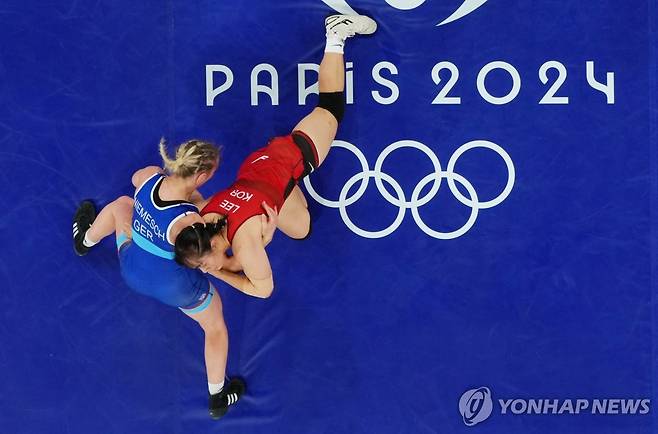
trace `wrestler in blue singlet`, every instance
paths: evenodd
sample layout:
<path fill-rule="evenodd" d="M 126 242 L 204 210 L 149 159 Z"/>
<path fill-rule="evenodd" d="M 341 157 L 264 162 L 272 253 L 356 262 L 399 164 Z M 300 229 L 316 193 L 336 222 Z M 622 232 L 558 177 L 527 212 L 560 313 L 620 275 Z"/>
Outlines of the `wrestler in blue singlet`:
<path fill-rule="evenodd" d="M 168 305 L 179 307 L 186 313 L 197 313 L 205 309 L 210 303 L 212 297 L 211 286 L 208 280 L 201 271 L 181 266 L 174 261 L 174 241 L 170 237 L 170 231 L 176 221 L 185 216 L 199 211 L 194 205 L 186 201 L 162 201 L 159 196 L 159 190 L 165 175 L 158 173 L 148 179 L 135 192 L 131 226 L 132 232 L 132 242 L 123 234 L 117 237 L 117 243 L 122 276 L 130 287 L 137 292 L 155 298 Z"/>

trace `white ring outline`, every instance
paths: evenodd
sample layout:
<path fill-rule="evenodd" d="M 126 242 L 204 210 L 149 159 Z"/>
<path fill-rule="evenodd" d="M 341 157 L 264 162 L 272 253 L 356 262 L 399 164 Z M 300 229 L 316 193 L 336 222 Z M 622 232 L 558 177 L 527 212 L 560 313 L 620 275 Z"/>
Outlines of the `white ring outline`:
<path fill-rule="evenodd" d="M 454 152 L 449 161 L 446 170 L 447 173 L 455 173 L 454 168 L 460 156 L 469 150 L 477 148 L 486 148 L 498 153 L 505 163 L 508 171 L 508 179 L 505 187 L 501 193 L 495 198 L 491 200 L 483 202 L 476 201 L 475 203 L 471 200 L 465 198 L 457 188 L 452 178 L 446 176 L 449 187 L 454 196 L 463 204 L 470 207 L 477 207 L 480 209 L 486 209 L 491 208 L 501 203 L 505 200 L 512 190 L 515 182 L 515 168 L 512 160 L 508 153 L 500 146 L 492 142 L 484 140 L 474 140 L 461 146 Z"/>
<path fill-rule="evenodd" d="M 340 140 L 334 140 L 331 146 L 332 147 L 344 148 L 352 152 L 358 159 L 362 167 L 362 173 L 370 171 L 368 162 L 364 154 L 353 144 Z M 308 193 L 319 203 L 331 208 L 339 208 L 341 205 L 339 201 L 334 201 L 326 199 L 317 193 L 310 182 L 309 176 L 306 176 L 303 180 Z M 363 196 L 369 184 L 369 177 L 364 177 L 360 186 L 354 195 L 347 199 L 345 206 L 351 205 Z"/>
<path fill-rule="evenodd" d="M 426 145 L 420 142 L 409 140 L 400 140 L 386 147 L 380 154 L 375 163 L 374 172 L 378 174 L 383 173 L 381 170 L 385 159 L 395 150 L 403 148 L 412 148 L 417 149 L 425 153 L 431 161 L 434 167 L 434 174 L 439 175 L 442 171 L 441 165 L 439 160 L 435 153 Z M 428 203 L 437 193 L 440 187 L 442 178 L 441 176 L 437 176 L 434 181 L 434 184 L 428 193 L 421 199 L 417 202 L 413 200 L 408 202 L 401 203 L 388 192 L 381 181 L 381 178 L 375 174 L 374 179 L 380 194 L 390 203 L 396 206 L 409 208 L 422 206 Z"/>
<path fill-rule="evenodd" d="M 374 170 L 369 170 L 369 165 L 363 153 L 354 145 L 348 142 L 336 140 L 331 145 L 349 150 L 360 160 L 363 171 L 352 176 L 343 186 L 337 201 L 333 201 L 323 198 L 313 189 L 308 176 L 304 178 L 304 183 L 310 195 L 320 204 L 333 208 L 338 208 L 344 223 L 352 232 L 366 238 L 381 238 L 391 234 L 398 228 L 404 219 L 407 208 L 411 209 L 414 220 L 420 229 L 429 236 L 444 240 L 458 238 L 470 230 L 476 222 L 479 210 L 494 207 L 506 199 L 510 194 L 515 182 L 515 168 L 511 157 L 501 146 L 486 140 L 474 140 L 460 146 L 452 155 L 445 171 L 441 170 L 439 159 L 430 148 L 422 143 L 411 140 L 400 140 L 386 147 L 378 157 Z M 481 203 L 473 186 L 467 179 L 453 171 L 459 157 L 469 150 L 480 147 L 489 149 L 497 153 L 504 161 L 508 170 L 508 178 L 505 188 L 496 198 Z M 435 197 L 439 189 L 442 178 L 446 178 L 451 192 L 462 204 L 471 207 L 471 213 L 466 223 L 460 228 L 451 232 L 440 232 L 429 227 L 420 216 L 418 208 Z M 424 151 L 433 163 L 435 171 L 422 178 L 413 190 L 410 201 L 406 201 L 404 192 L 398 182 L 388 174 L 380 171 L 384 162 L 390 153 L 405 146 Z M 363 196 L 368 186 L 370 177 L 374 178 L 379 192 L 388 202 L 399 207 L 398 215 L 392 224 L 380 231 L 369 231 L 362 229 L 352 222 L 347 213 L 347 208 Z M 423 188 L 432 180 L 435 184 L 422 199 L 418 198 Z M 383 185 L 382 180 L 390 184 L 398 195 L 396 200 Z M 349 189 L 361 179 L 361 184 L 357 192 L 348 198 Z M 469 194 L 470 199 L 463 196 L 456 186 L 455 181 L 463 185 Z"/>
<path fill-rule="evenodd" d="M 348 228 L 353 232 L 365 238 L 381 238 L 391 234 L 398 228 L 404 219 L 406 212 L 406 207 L 399 207 L 398 215 L 392 224 L 380 231 L 369 231 L 362 229 L 352 222 L 347 213 L 347 204 L 339 206 L 339 210 L 341 217 Z M 342 188 L 339 198 L 339 203 L 345 199 L 350 188 L 360 179 L 369 179 L 370 177 L 381 178 L 390 184 L 399 196 L 401 201 L 405 201 L 404 191 L 397 181 L 389 175 L 385 173 L 378 173 L 374 171 L 370 171 L 356 174 L 350 178 Z"/>
<path fill-rule="evenodd" d="M 471 213 L 466 223 L 460 228 L 451 232 L 443 232 L 437 231 L 427 226 L 420 216 L 417 208 L 411 208 L 412 215 L 416 223 L 421 230 L 428 235 L 435 238 L 445 240 L 457 238 L 463 235 L 470 230 L 475 223 L 479 212 L 479 207 L 475 206 L 471 208 Z M 460 183 L 466 188 L 472 199 L 471 200 L 477 202 L 478 200 L 477 194 L 474 188 L 470 182 L 462 176 L 453 172 L 443 171 L 439 176 L 444 177 L 454 184 L 455 180 Z M 430 182 L 434 174 L 429 174 L 420 181 L 414 189 L 412 196 L 412 200 L 419 195 L 421 190 Z"/>

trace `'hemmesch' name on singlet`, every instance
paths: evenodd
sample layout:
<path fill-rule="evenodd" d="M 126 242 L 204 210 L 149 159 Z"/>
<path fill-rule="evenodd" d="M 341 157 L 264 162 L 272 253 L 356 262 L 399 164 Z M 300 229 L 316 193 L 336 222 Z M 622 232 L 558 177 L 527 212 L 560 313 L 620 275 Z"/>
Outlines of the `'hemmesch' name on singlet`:
<path fill-rule="evenodd" d="M 138 218 L 133 219 L 133 229 L 153 243 L 154 241 L 153 234 L 165 242 L 165 236 L 149 213 L 144 208 L 139 201 L 135 199 L 134 207 Z"/>

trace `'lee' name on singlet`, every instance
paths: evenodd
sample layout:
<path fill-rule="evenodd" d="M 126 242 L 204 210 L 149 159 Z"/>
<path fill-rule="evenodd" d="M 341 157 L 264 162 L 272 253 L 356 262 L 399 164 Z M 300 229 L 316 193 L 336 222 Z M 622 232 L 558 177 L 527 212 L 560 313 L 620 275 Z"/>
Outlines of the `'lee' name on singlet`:
<path fill-rule="evenodd" d="M 233 189 L 229 194 L 230 196 L 244 201 L 249 202 L 253 196 L 253 194 L 237 189 Z M 240 210 L 240 205 L 225 199 L 220 202 L 219 207 L 229 212 L 234 213 Z"/>
<path fill-rule="evenodd" d="M 133 221 L 133 230 L 134 230 L 152 242 L 154 242 L 154 235 L 164 241 L 165 241 L 165 234 L 160 229 L 155 221 L 149 213 L 144 208 L 140 202 L 136 198 L 134 206 L 136 212 L 134 217 L 136 217 Z"/>

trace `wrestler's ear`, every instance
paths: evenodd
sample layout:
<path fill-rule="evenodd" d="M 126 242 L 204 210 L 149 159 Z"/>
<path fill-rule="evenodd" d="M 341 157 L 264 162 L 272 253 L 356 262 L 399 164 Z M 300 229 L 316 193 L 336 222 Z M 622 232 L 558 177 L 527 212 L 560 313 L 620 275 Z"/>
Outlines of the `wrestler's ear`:
<path fill-rule="evenodd" d="M 196 175 L 195 184 L 198 188 L 204 184 L 209 180 L 211 173 L 208 171 L 203 171 L 205 172 L 201 172 Z"/>

